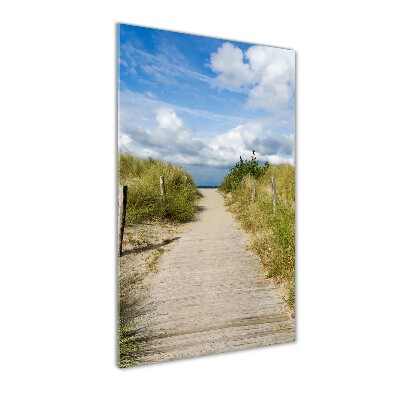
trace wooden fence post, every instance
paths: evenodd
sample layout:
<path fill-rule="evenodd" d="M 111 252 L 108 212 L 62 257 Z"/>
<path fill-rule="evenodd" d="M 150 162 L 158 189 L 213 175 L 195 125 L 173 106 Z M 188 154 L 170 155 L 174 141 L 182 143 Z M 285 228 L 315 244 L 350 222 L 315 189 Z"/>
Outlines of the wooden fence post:
<path fill-rule="evenodd" d="M 164 176 L 160 176 L 160 189 L 162 198 L 165 203 L 166 200 L 166 196 L 165 187 Z"/>
<path fill-rule="evenodd" d="M 271 179 L 272 183 L 272 197 L 273 207 L 274 211 L 275 211 L 277 203 L 276 186 L 275 182 L 275 178 L 273 175 Z"/>
<path fill-rule="evenodd" d="M 245 181 L 243 177 L 242 179 L 242 180 L 241 184 L 243 190 L 245 186 Z"/>
<path fill-rule="evenodd" d="M 253 201 L 255 200 L 256 192 L 254 179 L 252 177 L 251 182 L 251 200 Z"/>
<path fill-rule="evenodd" d="M 128 187 L 126 186 L 119 186 L 118 193 L 118 231 L 119 229 L 118 236 L 118 246 L 119 256 L 122 256 L 123 241 L 124 229 L 125 227 L 126 213 L 127 197 Z"/>

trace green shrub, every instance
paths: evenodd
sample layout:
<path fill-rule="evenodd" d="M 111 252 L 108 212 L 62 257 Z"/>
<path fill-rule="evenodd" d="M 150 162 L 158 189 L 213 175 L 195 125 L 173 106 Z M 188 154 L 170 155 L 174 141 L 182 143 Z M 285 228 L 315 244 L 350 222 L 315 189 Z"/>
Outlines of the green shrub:
<path fill-rule="evenodd" d="M 258 161 L 255 155 L 254 149 L 250 160 L 243 160 L 241 156 L 235 167 L 231 168 L 229 172 L 225 177 L 221 185 L 222 189 L 226 191 L 233 191 L 231 190 L 240 186 L 242 181 L 246 176 L 250 176 L 256 179 L 260 178 L 267 170 L 269 166 L 268 160 L 264 165 L 265 166 L 260 166 Z"/>

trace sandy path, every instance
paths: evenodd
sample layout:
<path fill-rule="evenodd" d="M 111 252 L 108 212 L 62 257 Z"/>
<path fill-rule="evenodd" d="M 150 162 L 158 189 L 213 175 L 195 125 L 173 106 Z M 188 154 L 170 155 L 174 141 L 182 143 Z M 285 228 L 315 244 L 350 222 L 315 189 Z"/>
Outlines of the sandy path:
<path fill-rule="evenodd" d="M 202 189 L 203 196 L 198 220 L 189 224 L 171 251 L 162 256 L 151 292 L 147 303 L 152 310 L 139 323 L 150 330 L 152 338 L 149 343 L 147 356 L 143 359 L 143 363 L 222 352 L 228 350 L 249 348 L 270 344 L 288 342 L 294 340 L 294 320 L 289 314 L 273 283 L 261 277 L 260 264 L 256 256 L 246 249 L 248 238 L 238 227 L 232 216 L 225 208 L 222 196 L 215 189 Z"/>

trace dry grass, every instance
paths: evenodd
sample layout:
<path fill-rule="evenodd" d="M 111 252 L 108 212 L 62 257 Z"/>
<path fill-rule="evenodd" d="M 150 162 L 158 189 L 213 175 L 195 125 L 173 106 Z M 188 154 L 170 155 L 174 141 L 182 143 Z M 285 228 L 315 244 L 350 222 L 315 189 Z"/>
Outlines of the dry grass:
<path fill-rule="evenodd" d="M 255 201 L 251 202 L 251 190 L 250 177 L 246 177 L 244 189 L 239 185 L 233 192 L 223 191 L 230 196 L 225 196 L 227 204 L 245 229 L 251 233 L 253 247 L 260 257 L 265 266 L 269 277 L 274 278 L 276 282 L 284 287 L 286 292 L 286 301 L 293 309 L 295 301 L 295 168 L 290 165 L 281 165 L 277 166 L 270 166 L 264 175 L 255 181 L 256 193 Z M 271 177 L 275 176 L 277 196 L 277 208 L 273 209 Z"/>

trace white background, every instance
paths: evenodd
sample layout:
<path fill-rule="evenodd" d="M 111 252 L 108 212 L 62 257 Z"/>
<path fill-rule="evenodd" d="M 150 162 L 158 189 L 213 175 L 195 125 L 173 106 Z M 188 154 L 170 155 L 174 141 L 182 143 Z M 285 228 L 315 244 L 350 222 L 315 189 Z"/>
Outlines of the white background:
<path fill-rule="evenodd" d="M 170 399 L 248 399 L 253 398 L 286 399 L 399 399 L 399 305 L 399 97 L 400 90 L 399 23 L 395 2 L 254 1 L 236 2 L 200 1 L 87 1 L 36 1 L 2 2 L 0 11 L 1 71 L 0 161 L 2 186 L 0 216 L 1 236 L 1 336 L 0 349 L 1 377 L 0 396 L 5 399 Z M 115 259 L 114 200 L 116 153 L 115 67 L 116 21 L 296 49 L 297 53 L 297 289 L 297 342 L 292 344 L 121 370 L 115 368 Z"/>

